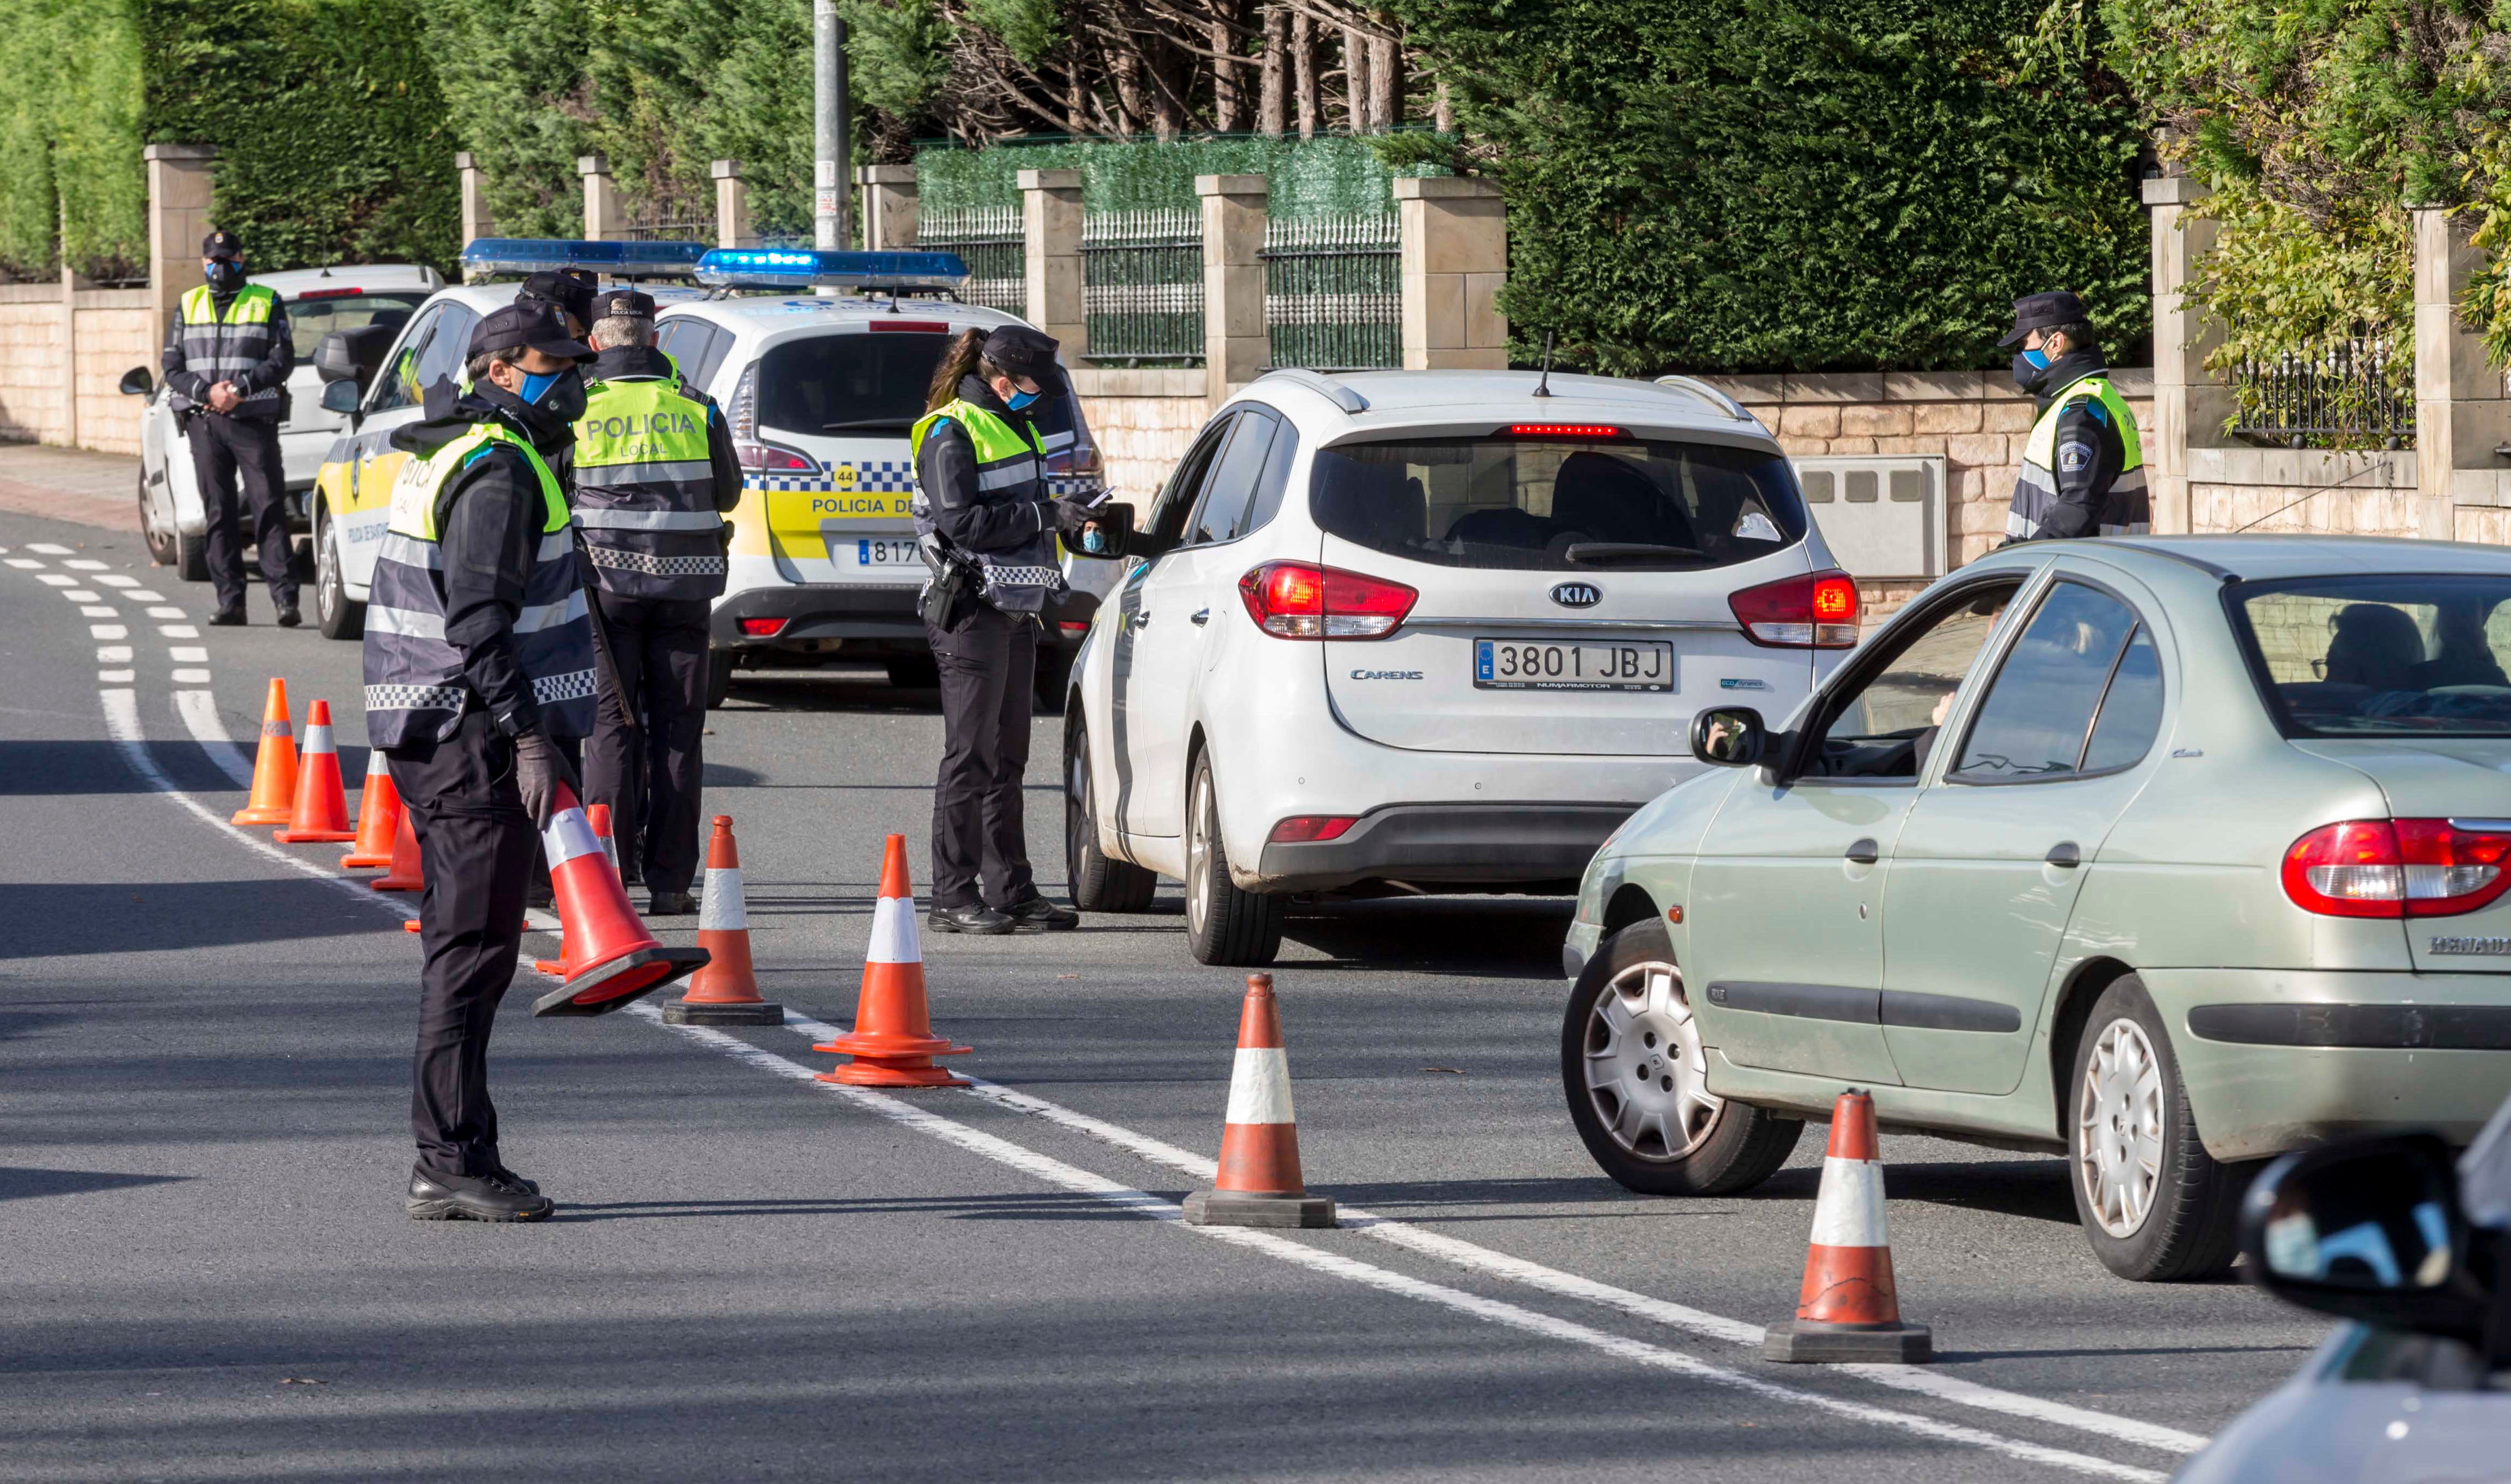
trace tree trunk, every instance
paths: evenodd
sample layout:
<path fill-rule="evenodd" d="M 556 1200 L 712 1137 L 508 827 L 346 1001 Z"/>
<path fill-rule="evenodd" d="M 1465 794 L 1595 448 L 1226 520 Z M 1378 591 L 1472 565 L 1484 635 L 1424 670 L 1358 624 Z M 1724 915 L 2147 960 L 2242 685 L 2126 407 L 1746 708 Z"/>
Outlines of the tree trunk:
<path fill-rule="evenodd" d="M 1311 18 L 1303 11 L 1294 17 L 1292 24 L 1291 60 L 1293 67 L 1298 133 L 1302 139 L 1314 137 L 1321 121 L 1321 89 L 1316 66 L 1314 27 Z"/>
<path fill-rule="evenodd" d="M 1212 0 L 1215 17 L 1208 24 L 1208 46 L 1217 56 L 1213 61 L 1214 83 L 1214 127 L 1220 133 L 1236 133 L 1246 127 L 1242 61 L 1219 61 L 1220 55 L 1236 58 L 1244 54 L 1236 29 L 1241 11 L 1239 0 Z"/>
<path fill-rule="evenodd" d="M 1151 69 L 1150 105 L 1155 137 L 1162 142 L 1175 141 L 1183 131 L 1185 122 L 1180 105 L 1190 68 L 1189 60 L 1161 38 L 1155 38 L 1150 42 Z"/>
<path fill-rule="evenodd" d="M 1368 133 L 1367 100 L 1368 48 L 1366 38 L 1356 28 L 1342 27 L 1341 32 L 1344 118 L 1346 129 L 1355 135 Z"/>
<path fill-rule="evenodd" d="M 1405 85 L 1403 54 L 1397 41 L 1390 37 L 1373 37 L 1369 40 L 1370 59 L 1369 119 L 1371 132 L 1387 132 L 1403 124 Z"/>
<path fill-rule="evenodd" d="M 1288 15 L 1280 5 L 1269 5 L 1263 11 L 1263 46 L 1256 128 L 1258 134 L 1279 139 L 1284 134 L 1286 127 L 1286 70 L 1290 24 Z"/>
<path fill-rule="evenodd" d="M 1120 136 L 1130 136 L 1138 131 L 1146 114 L 1141 58 L 1128 39 L 1119 40 L 1111 49 L 1110 69 L 1116 98 L 1117 132 Z"/>
<path fill-rule="evenodd" d="M 1441 78 L 1436 85 L 1433 106 L 1433 128 L 1442 133 L 1452 133 L 1454 129 L 1453 110 L 1449 89 L 1445 79 Z"/>

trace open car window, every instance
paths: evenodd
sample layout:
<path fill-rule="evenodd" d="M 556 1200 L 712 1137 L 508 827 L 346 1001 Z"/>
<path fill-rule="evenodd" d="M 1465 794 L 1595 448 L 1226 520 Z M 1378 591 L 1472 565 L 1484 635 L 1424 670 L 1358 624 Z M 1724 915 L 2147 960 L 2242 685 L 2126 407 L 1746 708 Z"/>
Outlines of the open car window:
<path fill-rule="evenodd" d="M 1860 662 L 1858 670 L 1868 677 L 1843 699 L 1829 704 L 1818 749 L 1804 764 L 1806 777 L 1915 779 L 1957 691 L 2019 587 L 2019 580 L 1970 593 L 1888 641 L 1892 647 L 1880 662 Z"/>
<path fill-rule="evenodd" d="M 2233 588 L 2231 605 L 2255 657 L 2268 706 L 2288 735 L 2333 737 L 2511 736 L 2511 575 L 2427 574 L 2320 578 L 2248 584 Z"/>

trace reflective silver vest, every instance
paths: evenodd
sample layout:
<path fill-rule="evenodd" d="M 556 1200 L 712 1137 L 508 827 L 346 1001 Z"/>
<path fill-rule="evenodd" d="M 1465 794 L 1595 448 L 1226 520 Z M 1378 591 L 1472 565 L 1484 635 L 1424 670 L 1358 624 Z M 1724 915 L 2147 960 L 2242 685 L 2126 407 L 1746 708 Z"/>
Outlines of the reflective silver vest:
<path fill-rule="evenodd" d="M 202 284 L 184 293 L 179 308 L 185 367 L 211 384 L 233 379 L 267 360 L 271 350 L 277 296 L 269 287 L 250 284 L 236 292 L 221 317 L 212 288 Z M 283 389 L 271 386 L 243 398 L 229 415 L 284 417 Z M 172 402 L 178 411 L 204 405 L 176 392 Z"/>
<path fill-rule="evenodd" d="M 463 673 L 462 657 L 445 637 L 445 608 L 437 506 L 445 482 L 499 442 L 522 455 L 537 477 L 544 499 L 544 520 L 514 632 L 521 667 L 532 686 L 544 730 L 554 737 L 588 737 L 595 719 L 596 676 L 594 639 L 587 596 L 581 584 L 567 504 L 555 476 L 533 447 L 501 426 L 483 422 L 424 459 L 407 458 L 393 487 L 389 520 L 373 572 L 364 646 L 365 709 L 370 745 L 388 748 L 428 738 L 451 737 L 465 709 L 480 704 Z"/>
<path fill-rule="evenodd" d="M 978 501 L 985 505 L 1043 502 L 1049 498 L 1041 445 L 985 408 L 965 400 L 955 400 L 923 416 L 910 430 L 910 459 L 920 456 L 921 445 L 933 427 L 944 420 L 957 420 L 969 435 L 977 463 Z M 1003 613 L 1037 614 L 1063 581 L 1057 559 L 1055 524 L 1051 516 L 1043 516 L 1039 535 L 1013 552 L 969 553 L 981 568 L 983 600 Z M 919 537 L 936 537 L 930 496 L 919 487 L 909 506 Z"/>
<path fill-rule="evenodd" d="M 683 394 L 676 380 L 640 376 L 592 383 L 586 412 L 577 424 L 573 455 L 574 519 L 582 531 L 591 579 L 602 589 L 627 596 L 673 599 L 709 599 L 723 592 L 727 572 L 710 451 L 708 405 Z"/>
<path fill-rule="evenodd" d="M 2130 407 L 2104 371 L 2096 371 L 2067 385 L 2055 396 L 2028 435 L 2010 506 L 2006 535 L 2013 540 L 2037 539 L 2058 500 L 2056 431 L 2062 415 L 2070 407 L 2090 400 L 2120 438 L 2124 454 L 2120 471 L 2097 513 L 2097 535 L 2144 534 L 2150 527 L 2150 510 L 2140 431 Z"/>

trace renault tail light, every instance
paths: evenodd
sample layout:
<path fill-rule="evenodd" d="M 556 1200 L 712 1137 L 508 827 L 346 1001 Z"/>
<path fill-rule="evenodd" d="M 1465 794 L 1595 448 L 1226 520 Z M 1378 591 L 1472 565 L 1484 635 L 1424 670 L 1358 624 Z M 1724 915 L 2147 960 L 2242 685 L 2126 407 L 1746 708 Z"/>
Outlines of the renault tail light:
<path fill-rule="evenodd" d="M 1728 605 L 1751 642 L 1767 647 L 1801 648 L 1851 648 L 1858 642 L 1860 596 L 1854 580 L 1840 570 L 1809 573 L 1732 592 Z"/>
<path fill-rule="evenodd" d="M 1322 843 L 1338 839 L 1357 822 L 1357 817 L 1328 816 L 1294 816 L 1282 818 L 1273 827 L 1268 836 L 1268 843 Z"/>
<path fill-rule="evenodd" d="M 2484 907 L 2502 895 L 2511 883 L 2506 857 L 2511 857 L 2511 820 L 2465 821 L 2441 818 L 2340 821 L 2316 829 L 2297 840 L 2286 853 L 2281 875 L 2286 895 L 2303 909 L 2320 915 L 2390 919 L 2458 915 Z"/>
<path fill-rule="evenodd" d="M 1291 639 L 1375 639 L 1392 634 L 1417 599 L 1417 590 L 1408 586 L 1339 569 L 1294 561 L 1275 561 L 1251 569 L 1238 583 L 1250 618 L 1268 634 Z"/>

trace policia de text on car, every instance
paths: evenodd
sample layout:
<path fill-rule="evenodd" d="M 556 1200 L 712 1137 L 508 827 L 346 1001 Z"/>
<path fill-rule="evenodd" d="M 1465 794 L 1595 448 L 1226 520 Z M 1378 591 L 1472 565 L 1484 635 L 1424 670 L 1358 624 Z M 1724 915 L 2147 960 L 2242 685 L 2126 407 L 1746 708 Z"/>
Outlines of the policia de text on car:
<path fill-rule="evenodd" d="M 548 824 L 560 781 L 573 782 L 558 740 L 584 737 L 594 725 L 596 647 L 566 500 L 549 461 L 567 447 L 586 403 L 579 364 L 594 360 L 548 304 L 519 303 L 484 317 L 468 342 L 469 390 L 448 400 L 440 413 L 393 433 L 393 445 L 411 455 L 397 477 L 368 607 L 364 654 L 366 717 L 371 743 L 385 752 L 420 847 L 426 881 L 419 913 L 424 962 L 410 1116 L 419 1155 L 407 1188 L 407 1210 L 414 1219 L 535 1220 L 554 1204 L 502 1163 L 497 1122 L 486 1084 L 486 1050 L 494 1016 L 515 973 L 539 826 Z"/>
<path fill-rule="evenodd" d="M 1999 346 L 2020 346 L 2012 365 L 2018 387 L 2037 397 L 2038 416 L 2027 440 L 2007 521 L 2007 542 L 2146 532 L 2150 515 L 2139 429 L 2128 405 L 2109 379 L 2083 302 L 2070 291 L 2032 294 L 2015 301 L 2016 323 Z"/>
<path fill-rule="evenodd" d="M 233 233 L 212 230 L 202 243 L 205 283 L 183 294 L 160 360 L 164 378 L 190 448 L 205 516 L 206 557 L 217 606 L 208 623 L 229 627 L 246 622 L 246 596 L 237 488 L 240 474 L 261 565 L 281 628 L 300 623 L 278 429 L 289 411 L 286 385 L 294 358 L 290 321 L 278 296 L 266 286 L 247 284 L 243 246 Z"/>
<path fill-rule="evenodd" d="M 689 889 L 699 867 L 703 729 L 708 675 L 710 604 L 726 584 L 723 514 L 739 506 L 742 476 L 727 424 L 713 402 L 682 385 L 674 362 L 655 347 L 654 300 L 643 292 L 614 288 L 595 301 L 586 412 L 577 424 L 573 459 L 573 509 L 609 671 L 583 762 L 589 797 L 609 807 L 624 878 L 648 886 L 650 914 L 680 915 L 696 910 Z"/>

